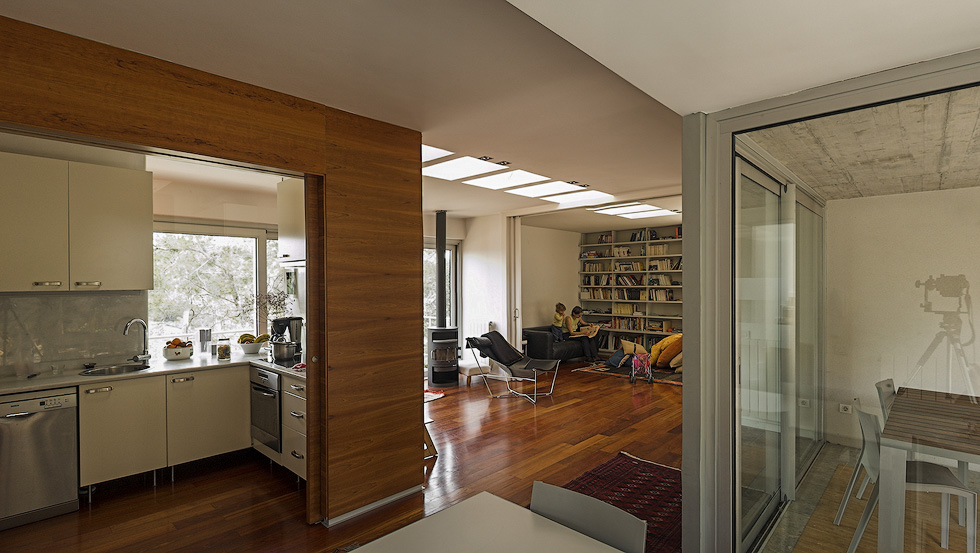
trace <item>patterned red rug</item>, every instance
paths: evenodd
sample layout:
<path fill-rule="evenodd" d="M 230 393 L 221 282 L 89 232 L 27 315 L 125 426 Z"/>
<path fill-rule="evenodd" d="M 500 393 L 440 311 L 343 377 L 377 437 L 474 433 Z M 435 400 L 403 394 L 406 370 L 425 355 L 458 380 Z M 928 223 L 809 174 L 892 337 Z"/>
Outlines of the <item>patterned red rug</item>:
<path fill-rule="evenodd" d="M 647 521 L 647 535 L 645 553 L 672 553 L 681 551 L 681 470 L 637 458 L 621 451 L 615 458 L 590 470 L 568 483 L 564 487 L 604 501 Z"/>

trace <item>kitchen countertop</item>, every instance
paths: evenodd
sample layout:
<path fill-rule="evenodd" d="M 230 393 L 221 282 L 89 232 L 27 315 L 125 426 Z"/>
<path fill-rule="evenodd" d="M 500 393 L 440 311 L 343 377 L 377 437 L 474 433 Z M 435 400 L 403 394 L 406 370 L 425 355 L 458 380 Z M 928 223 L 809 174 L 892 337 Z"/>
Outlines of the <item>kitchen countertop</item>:
<path fill-rule="evenodd" d="M 172 361 L 165 360 L 159 352 L 150 359 L 150 369 L 120 375 L 100 376 L 80 376 L 81 368 L 66 370 L 61 375 L 56 375 L 49 371 L 42 372 L 32 379 L 21 376 L 0 377 L 0 394 L 10 394 L 65 387 L 70 387 L 114 381 L 203 370 L 217 369 L 237 365 L 250 364 L 283 374 L 306 379 L 306 371 L 297 371 L 269 362 L 266 353 L 248 354 L 233 352 L 229 361 L 218 361 L 216 357 L 206 354 L 196 354 L 188 359 Z M 115 363 L 101 363 L 102 367 Z"/>

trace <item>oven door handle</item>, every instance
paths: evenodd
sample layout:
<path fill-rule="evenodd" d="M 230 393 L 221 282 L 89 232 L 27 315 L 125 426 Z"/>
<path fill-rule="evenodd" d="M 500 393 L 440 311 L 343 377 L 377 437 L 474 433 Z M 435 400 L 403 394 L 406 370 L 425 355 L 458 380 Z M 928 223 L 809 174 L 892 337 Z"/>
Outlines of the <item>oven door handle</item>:
<path fill-rule="evenodd" d="M 276 393 L 269 389 L 258 385 L 252 384 L 252 391 L 260 393 L 262 396 L 272 398 L 276 397 Z"/>

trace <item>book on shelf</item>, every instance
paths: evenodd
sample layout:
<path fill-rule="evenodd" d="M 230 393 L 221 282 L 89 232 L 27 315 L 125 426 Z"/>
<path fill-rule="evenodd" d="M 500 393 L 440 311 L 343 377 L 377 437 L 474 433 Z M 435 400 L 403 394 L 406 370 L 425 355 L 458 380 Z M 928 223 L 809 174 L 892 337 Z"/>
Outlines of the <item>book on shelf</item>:
<path fill-rule="evenodd" d="M 635 261 L 633 262 L 616 262 L 616 267 L 617 271 L 621 272 L 636 271 L 644 271 L 644 263 L 639 261 Z"/>
<path fill-rule="evenodd" d="M 673 285 L 673 281 L 669 275 L 659 274 L 653 274 L 648 276 L 648 285 L 655 286 L 668 286 Z"/>
<path fill-rule="evenodd" d="M 612 235 L 610 234 L 605 234 L 599 236 L 596 243 L 601 244 L 611 243 L 612 241 Z"/>
<path fill-rule="evenodd" d="M 599 262 L 585 262 L 583 268 L 585 272 L 606 272 L 606 267 L 603 263 Z"/>
<path fill-rule="evenodd" d="M 631 257 L 631 249 L 627 246 L 613 246 L 613 257 Z"/>
<path fill-rule="evenodd" d="M 650 256 L 668 255 L 668 244 L 651 244 L 648 251 Z"/>
<path fill-rule="evenodd" d="M 649 260 L 649 271 L 663 271 L 676 270 L 682 268 L 682 261 L 679 257 L 676 261 L 673 261 L 669 258 L 658 258 Z"/>

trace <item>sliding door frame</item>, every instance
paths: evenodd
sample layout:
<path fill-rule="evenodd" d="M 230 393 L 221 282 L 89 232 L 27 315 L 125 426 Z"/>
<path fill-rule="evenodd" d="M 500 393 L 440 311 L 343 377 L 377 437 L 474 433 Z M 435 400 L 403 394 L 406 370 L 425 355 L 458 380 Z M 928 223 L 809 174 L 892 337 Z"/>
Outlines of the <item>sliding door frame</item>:
<path fill-rule="evenodd" d="M 733 446 L 734 401 L 733 270 L 734 248 L 732 230 L 735 135 L 743 132 L 919 96 L 943 90 L 973 85 L 980 82 L 980 49 L 881 72 L 710 114 L 696 113 L 683 117 L 682 182 L 686 234 L 684 244 L 685 269 L 684 282 L 685 354 L 690 365 L 699 369 L 686 373 L 683 402 L 683 550 L 693 552 L 735 551 L 739 545 L 739 529 L 736 523 L 734 475 L 735 453 Z"/>

